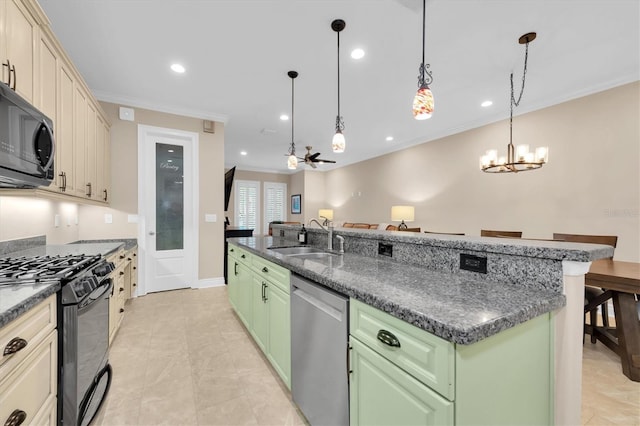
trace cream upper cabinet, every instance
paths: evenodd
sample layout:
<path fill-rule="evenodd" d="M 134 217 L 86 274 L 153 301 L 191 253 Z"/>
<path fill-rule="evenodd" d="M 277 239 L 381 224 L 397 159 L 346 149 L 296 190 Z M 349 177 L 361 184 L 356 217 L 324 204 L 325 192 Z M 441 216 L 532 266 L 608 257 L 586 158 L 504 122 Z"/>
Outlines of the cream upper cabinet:
<path fill-rule="evenodd" d="M 58 97 L 58 54 L 54 46 L 42 31 L 39 38 L 38 54 L 39 61 L 38 74 L 38 95 L 35 100 L 35 106 L 54 122 L 55 155 L 54 168 L 54 180 L 47 189 L 53 191 L 59 191 L 58 185 L 59 181 L 57 177 L 59 173 L 60 163 L 59 137 L 60 129 L 58 129 L 57 101 Z"/>
<path fill-rule="evenodd" d="M 37 63 L 36 52 L 39 30 L 37 22 L 24 3 L 20 0 L 1 0 L 0 5 L 0 17 L 3 21 L 0 36 L 2 68 L 2 80 L 28 101 L 34 102 L 35 88 L 36 79 L 34 77 L 35 64 Z"/>
<path fill-rule="evenodd" d="M 86 184 L 86 148 L 87 140 L 86 136 L 87 132 L 87 96 L 81 86 L 76 85 L 74 99 L 74 138 L 73 142 L 74 162 L 74 195 L 81 197 L 85 197 L 88 192 Z"/>
<path fill-rule="evenodd" d="M 74 148 L 73 144 L 74 136 L 74 82 L 72 74 L 66 64 L 60 63 L 58 70 L 59 83 L 58 109 L 57 119 L 54 126 L 56 135 L 56 150 L 57 148 L 56 160 L 57 164 L 56 169 L 58 186 L 62 192 L 73 195 L 74 191 L 74 176 L 73 172 L 74 156 Z"/>
<path fill-rule="evenodd" d="M 54 182 L 49 186 L 33 191 L 37 194 L 58 199 L 73 197 L 70 201 L 86 200 L 104 204 L 110 201 L 110 125 L 99 104 L 91 94 L 86 84 L 51 30 L 46 17 L 36 0 L 0 0 L 0 59 L 3 64 L 0 71 L 0 78 L 12 87 L 53 121 L 55 142 Z"/>
<path fill-rule="evenodd" d="M 86 192 L 87 198 L 95 199 L 99 199 L 99 190 L 97 184 L 97 115 L 95 107 L 92 102 L 87 102 L 87 116 L 86 137 L 86 141 L 85 145 L 86 149 L 86 166 L 85 170 Z"/>

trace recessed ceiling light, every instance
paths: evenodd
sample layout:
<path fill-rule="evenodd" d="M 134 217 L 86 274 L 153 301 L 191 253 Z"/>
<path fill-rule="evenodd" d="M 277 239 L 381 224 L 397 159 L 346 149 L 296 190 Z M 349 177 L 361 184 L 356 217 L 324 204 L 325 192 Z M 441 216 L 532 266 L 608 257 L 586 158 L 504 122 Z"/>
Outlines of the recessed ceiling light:
<path fill-rule="evenodd" d="M 482 108 L 483 107 L 488 107 L 492 105 L 493 103 L 492 101 L 488 100 L 481 103 Z"/>
<path fill-rule="evenodd" d="M 184 73 L 185 71 L 185 67 L 180 64 L 176 63 L 175 63 L 171 65 L 171 68 L 174 72 L 179 73 Z"/>
<path fill-rule="evenodd" d="M 354 59 L 360 59 L 364 57 L 365 55 L 365 54 L 364 50 L 360 48 L 355 48 L 351 53 L 351 57 Z"/>
<path fill-rule="evenodd" d="M 242 151 L 239 153 L 243 156 L 246 156 L 247 154 L 247 152 L 246 151 Z"/>
<path fill-rule="evenodd" d="M 388 141 L 393 141 L 394 138 L 391 136 L 387 136 L 385 140 Z"/>
<path fill-rule="evenodd" d="M 280 116 L 280 120 L 285 121 L 289 120 L 289 116 L 285 114 L 283 114 Z"/>
<path fill-rule="evenodd" d="M 169 154 L 170 153 L 173 153 L 175 151 L 172 149 L 168 149 Z"/>

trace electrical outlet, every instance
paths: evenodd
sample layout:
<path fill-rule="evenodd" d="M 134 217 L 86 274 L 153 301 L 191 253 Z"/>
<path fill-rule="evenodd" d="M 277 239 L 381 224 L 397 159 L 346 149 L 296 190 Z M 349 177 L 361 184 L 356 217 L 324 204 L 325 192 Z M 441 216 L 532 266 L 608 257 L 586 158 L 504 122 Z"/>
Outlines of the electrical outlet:
<path fill-rule="evenodd" d="M 381 255 L 385 256 L 392 257 L 393 251 L 393 245 L 380 242 L 378 244 L 378 254 Z"/>
<path fill-rule="evenodd" d="M 55 214 L 54 217 L 54 227 L 59 227 L 60 225 L 60 216 L 59 214 Z"/>
<path fill-rule="evenodd" d="M 460 253 L 460 269 L 475 272 L 486 274 L 487 272 L 487 257 L 476 256 L 468 254 Z"/>
<path fill-rule="evenodd" d="M 104 220 L 106 224 L 109 224 L 113 223 L 113 218 L 112 214 L 107 214 L 109 213 L 105 214 L 104 215 Z"/>

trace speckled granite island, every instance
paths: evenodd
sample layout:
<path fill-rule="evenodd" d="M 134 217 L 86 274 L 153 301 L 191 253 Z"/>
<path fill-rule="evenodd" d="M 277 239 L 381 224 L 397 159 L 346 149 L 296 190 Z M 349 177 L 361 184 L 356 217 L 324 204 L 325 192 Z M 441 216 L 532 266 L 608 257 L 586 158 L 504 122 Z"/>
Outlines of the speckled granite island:
<path fill-rule="evenodd" d="M 592 260 L 612 256 L 613 247 L 545 241 L 416 234 L 412 233 L 335 228 L 333 247 L 337 247 L 336 234 L 345 238 L 343 255 L 311 259 L 282 255 L 269 248 L 296 245 L 297 226 L 274 225 L 274 237 L 237 238 L 230 242 L 293 272 L 382 311 L 463 348 L 498 343 L 501 336 L 521 329 L 539 318 L 545 318 L 551 329 L 548 339 L 554 379 L 546 397 L 552 399 L 551 417 L 556 425 L 580 423 L 581 366 L 584 276 Z M 486 274 L 460 269 L 462 254 L 486 260 Z M 327 231 L 310 228 L 308 232 L 309 245 L 320 248 L 327 248 Z M 392 246 L 392 258 L 379 255 L 379 244 Z M 521 383 L 523 391 L 529 384 Z M 462 395 L 463 389 L 455 389 Z"/>

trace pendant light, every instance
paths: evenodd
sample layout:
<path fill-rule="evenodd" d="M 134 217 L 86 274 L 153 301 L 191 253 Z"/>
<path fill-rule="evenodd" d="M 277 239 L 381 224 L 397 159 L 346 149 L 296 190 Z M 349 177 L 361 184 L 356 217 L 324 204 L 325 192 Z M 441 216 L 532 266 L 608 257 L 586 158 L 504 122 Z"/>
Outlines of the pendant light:
<path fill-rule="evenodd" d="M 342 153 L 345 149 L 345 139 L 343 134 L 344 124 L 342 117 L 340 114 L 340 40 L 340 32 L 345 28 L 346 24 L 344 20 L 336 19 L 331 24 L 331 29 L 337 33 L 337 74 L 338 112 L 336 117 L 335 132 L 332 142 L 332 149 L 334 153 Z"/>
<path fill-rule="evenodd" d="M 428 70 L 431 64 L 425 64 L 425 43 L 426 21 L 426 0 L 423 0 L 423 15 L 422 38 L 422 61 L 419 67 L 418 85 L 418 89 L 413 101 L 413 114 L 415 119 L 420 120 L 424 120 L 429 118 L 432 116 L 434 109 L 434 98 L 429 86 L 433 80 L 431 72 Z"/>
<path fill-rule="evenodd" d="M 514 148 L 512 137 L 512 131 L 513 113 L 514 107 L 519 106 L 523 94 L 527 69 L 528 51 L 529 43 L 536 39 L 536 32 L 532 32 L 523 35 L 519 39 L 519 44 L 525 44 L 525 53 L 524 66 L 521 91 L 517 100 L 515 98 L 514 94 L 513 71 L 510 75 L 510 82 L 511 86 L 510 95 L 510 126 L 509 141 L 507 153 L 507 158 L 503 157 L 498 158 L 497 154 L 497 150 L 488 150 L 485 155 L 480 157 L 480 168 L 483 172 L 494 173 L 516 172 L 538 169 L 548 162 L 548 147 L 540 147 L 536 148 L 535 153 L 529 151 L 529 145 L 520 145 Z"/>
<path fill-rule="evenodd" d="M 287 161 L 288 169 L 292 170 L 296 169 L 298 164 L 298 160 L 295 153 L 294 134 L 294 79 L 298 76 L 298 72 L 294 71 L 290 71 L 286 74 L 291 78 L 291 87 L 292 85 L 291 94 L 291 142 L 288 154 L 288 159 Z"/>

